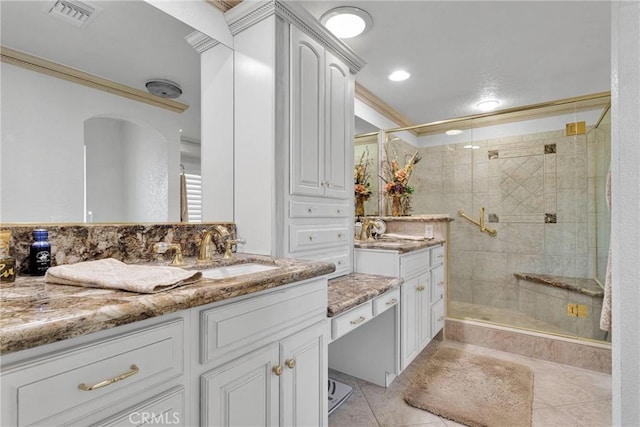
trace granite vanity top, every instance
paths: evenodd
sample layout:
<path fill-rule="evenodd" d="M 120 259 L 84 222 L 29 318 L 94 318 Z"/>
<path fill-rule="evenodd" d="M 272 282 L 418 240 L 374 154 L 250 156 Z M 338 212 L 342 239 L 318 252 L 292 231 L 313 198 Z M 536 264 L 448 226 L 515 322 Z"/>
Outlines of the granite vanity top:
<path fill-rule="evenodd" d="M 383 234 L 380 238 L 366 241 L 354 240 L 354 244 L 355 248 L 366 249 L 375 249 L 396 251 L 400 253 L 405 253 L 433 246 L 436 246 L 445 243 L 444 239 L 416 240 L 385 238 Z"/>
<path fill-rule="evenodd" d="M 543 284 L 573 291 L 590 296 L 604 298 L 604 290 L 594 279 L 584 278 L 579 278 L 558 276 L 542 274 L 524 273 L 517 272 L 513 275 L 518 279 Z"/>
<path fill-rule="evenodd" d="M 218 259 L 196 268 L 201 269 L 218 267 L 226 265 L 251 262 L 274 265 L 280 268 L 230 278 L 213 280 L 204 278 L 195 283 L 154 294 L 140 294 L 131 292 L 52 284 L 46 283 L 43 277 L 19 276 L 14 283 L 3 283 L 0 289 L 0 355 L 66 339 L 186 309 L 232 298 L 335 272 L 334 264 L 237 253 L 234 261 Z M 195 266 L 194 260 L 187 260 L 189 265 Z"/>
<path fill-rule="evenodd" d="M 399 286 L 403 283 L 403 279 L 394 277 L 357 273 L 351 273 L 351 274 L 329 280 L 328 289 L 328 304 L 327 313 L 328 317 L 333 317 L 376 297 L 390 290 Z"/>
<path fill-rule="evenodd" d="M 419 215 L 397 216 L 384 216 L 366 217 L 376 219 L 377 218 L 381 219 L 385 221 L 394 221 L 417 222 L 451 222 L 455 220 L 449 214 L 434 214 L 432 215 Z"/>

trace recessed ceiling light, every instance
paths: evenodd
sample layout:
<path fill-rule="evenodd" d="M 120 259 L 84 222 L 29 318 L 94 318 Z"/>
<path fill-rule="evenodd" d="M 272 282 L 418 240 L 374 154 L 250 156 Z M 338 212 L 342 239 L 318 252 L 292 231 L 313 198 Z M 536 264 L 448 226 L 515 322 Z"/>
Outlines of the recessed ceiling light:
<path fill-rule="evenodd" d="M 459 135 L 459 134 L 463 133 L 463 131 L 458 129 L 450 129 L 445 132 L 445 134 L 451 136 L 455 135 Z"/>
<path fill-rule="evenodd" d="M 354 7 L 345 6 L 335 8 L 328 11 L 323 14 L 320 19 L 323 25 L 337 37 L 343 39 L 351 38 L 359 35 L 363 33 L 371 27 L 373 22 L 371 16 L 364 10 Z"/>
<path fill-rule="evenodd" d="M 404 70 L 398 70 L 394 71 L 388 76 L 389 80 L 394 81 L 402 81 L 406 80 L 410 77 L 410 73 Z"/>
<path fill-rule="evenodd" d="M 476 104 L 476 106 L 479 110 L 484 111 L 490 111 L 496 108 L 500 103 L 498 100 L 492 99 L 487 99 L 489 100 L 484 100 Z"/>

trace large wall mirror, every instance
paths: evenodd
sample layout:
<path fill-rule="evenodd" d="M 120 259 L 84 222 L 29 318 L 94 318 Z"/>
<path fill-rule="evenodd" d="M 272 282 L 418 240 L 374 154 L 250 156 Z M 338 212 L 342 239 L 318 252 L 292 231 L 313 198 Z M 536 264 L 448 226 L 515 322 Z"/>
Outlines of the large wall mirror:
<path fill-rule="evenodd" d="M 201 55 L 191 44 L 188 36 L 198 33 L 192 27 L 143 0 L 125 1 L 92 1 L 90 15 L 79 20 L 58 1 L 2 1 L 2 147 L 0 219 L 4 222 L 80 223 L 85 222 L 180 222 L 180 176 L 182 171 L 200 174 L 201 112 Z M 121 92 L 100 89 L 63 78 L 52 63 L 62 65 L 62 73 L 107 80 L 125 88 L 146 92 L 145 84 L 150 80 L 167 80 L 179 84 L 182 94 L 177 98 L 157 98 L 158 104 L 115 94 Z M 24 67 L 20 63 L 24 54 L 36 66 Z"/>

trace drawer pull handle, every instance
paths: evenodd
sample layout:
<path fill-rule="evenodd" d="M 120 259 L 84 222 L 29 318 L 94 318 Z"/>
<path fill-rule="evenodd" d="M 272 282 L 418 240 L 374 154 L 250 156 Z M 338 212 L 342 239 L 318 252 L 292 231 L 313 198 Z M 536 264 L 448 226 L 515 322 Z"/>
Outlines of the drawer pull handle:
<path fill-rule="evenodd" d="M 363 316 L 360 316 L 358 319 L 354 320 L 353 319 L 350 323 L 353 325 L 359 324 L 365 321 L 367 319 Z"/>
<path fill-rule="evenodd" d="M 129 371 L 106 380 L 96 384 L 92 386 L 87 386 L 86 384 L 82 383 L 78 385 L 78 389 L 85 391 L 90 391 L 104 387 L 119 381 L 123 380 L 132 376 L 139 372 L 139 368 L 134 364 L 130 366 Z"/>
<path fill-rule="evenodd" d="M 397 298 L 396 300 L 395 298 L 391 300 L 386 303 L 386 305 L 393 305 L 397 303 Z"/>
<path fill-rule="evenodd" d="M 293 369 L 295 366 L 295 360 L 293 359 L 287 359 L 285 362 L 286 366 L 291 369 Z"/>
<path fill-rule="evenodd" d="M 436 284 L 439 286 L 444 286 L 444 281 L 440 281 Z"/>
<path fill-rule="evenodd" d="M 444 316 L 440 316 L 437 320 L 438 322 L 439 320 L 439 322 L 444 320 Z"/>
<path fill-rule="evenodd" d="M 282 374 L 283 370 L 282 366 L 278 365 L 272 368 L 272 369 L 275 374 L 275 375 L 280 376 Z"/>
<path fill-rule="evenodd" d="M 425 289 L 425 287 L 421 285 L 417 287 L 416 290 L 419 291 L 424 291 Z"/>

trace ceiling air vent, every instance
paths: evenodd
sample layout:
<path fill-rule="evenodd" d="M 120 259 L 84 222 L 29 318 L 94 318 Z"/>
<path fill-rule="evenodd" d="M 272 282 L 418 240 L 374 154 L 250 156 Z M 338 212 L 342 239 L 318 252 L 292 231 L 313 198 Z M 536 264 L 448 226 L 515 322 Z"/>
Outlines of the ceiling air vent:
<path fill-rule="evenodd" d="M 54 16 L 74 25 L 80 27 L 85 26 L 97 16 L 102 9 L 88 3 L 75 0 L 57 0 L 48 10 L 49 15 Z"/>

